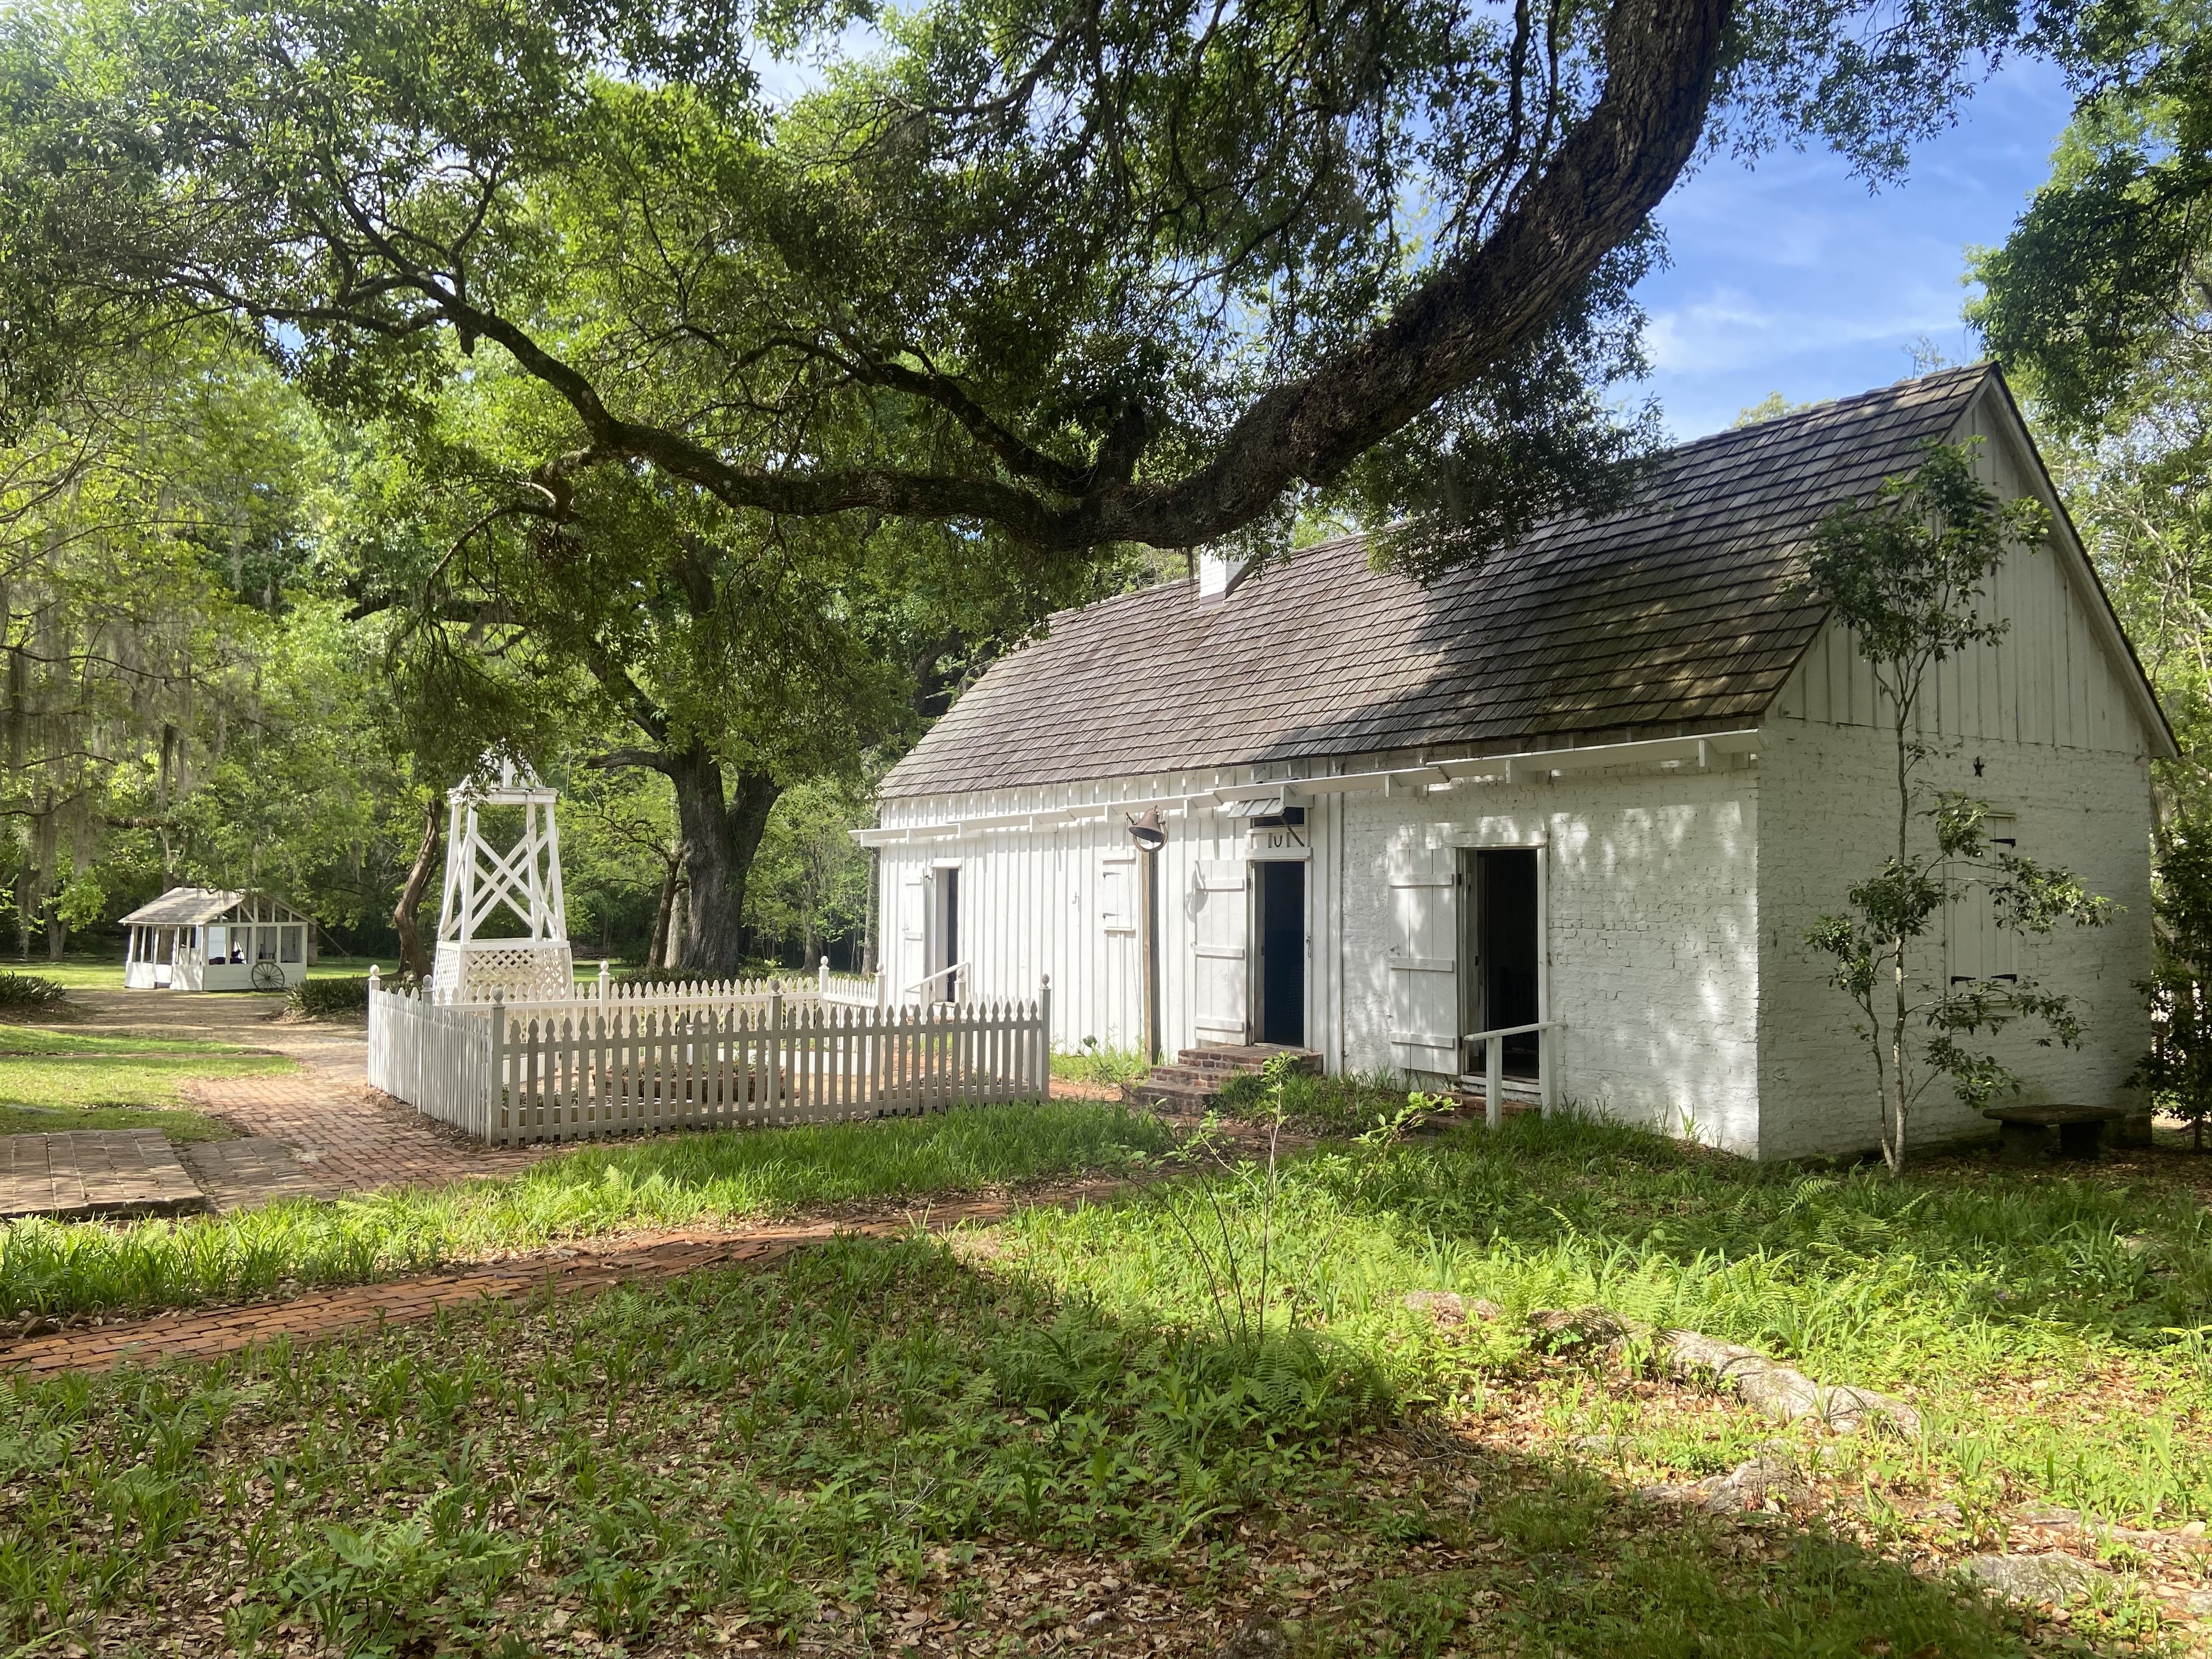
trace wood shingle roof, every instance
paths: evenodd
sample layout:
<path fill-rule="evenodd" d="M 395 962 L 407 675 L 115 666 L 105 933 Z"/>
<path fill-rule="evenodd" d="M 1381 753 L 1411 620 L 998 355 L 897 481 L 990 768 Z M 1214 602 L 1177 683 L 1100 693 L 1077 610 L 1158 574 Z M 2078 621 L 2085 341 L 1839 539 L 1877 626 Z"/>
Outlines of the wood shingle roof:
<path fill-rule="evenodd" d="M 997 662 L 889 775 L 882 793 L 897 798 L 1162 774 L 1426 747 L 1553 746 L 1582 738 L 1755 723 L 1781 689 L 1826 615 L 1794 586 L 1810 533 L 1827 510 L 1912 467 L 1919 447 L 1951 432 L 1996 372 L 1978 368 L 1943 372 L 1683 445 L 1659 458 L 1631 507 L 1597 522 L 1563 515 L 1477 569 L 1452 573 L 1429 587 L 1369 568 L 1364 538 L 1321 544 L 1254 575 L 1222 602 L 1200 605 L 1188 582 L 1149 588 L 1054 617 L 1047 634 Z"/>

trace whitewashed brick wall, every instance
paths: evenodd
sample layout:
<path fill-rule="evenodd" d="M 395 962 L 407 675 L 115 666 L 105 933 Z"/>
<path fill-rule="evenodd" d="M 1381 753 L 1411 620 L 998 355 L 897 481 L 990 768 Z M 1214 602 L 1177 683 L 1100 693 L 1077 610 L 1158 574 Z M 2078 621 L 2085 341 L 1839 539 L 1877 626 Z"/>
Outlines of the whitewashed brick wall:
<path fill-rule="evenodd" d="M 1759 975 L 1763 987 L 1759 1091 L 1763 1103 L 1756 1151 L 1763 1158 L 1854 1153 L 1878 1145 L 1878 1107 L 1867 1049 L 1850 1031 L 1851 1004 L 1826 981 L 1828 963 L 1802 945 L 1803 933 L 1823 913 L 1841 912 L 1851 882 L 1876 870 L 1894 839 L 1893 738 L 1878 727 L 1772 720 L 1759 764 L 1761 808 Z M 2148 1017 L 2133 984 L 2148 974 L 2151 932 L 2148 845 L 2149 798 L 2145 761 L 2127 754 L 1973 738 L 1927 772 L 1930 787 L 1975 791 L 1999 810 L 2017 810 L 2021 853 L 2042 862 L 2067 866 L 2125 911 L 2100 930 L 2067 928 L 2021 945 L 2020 969 L 2076 998 L 2089 1030 L 2082 1049 L 2041 1048 L 2020 1028 L 2000 1036 L 1994 1050 L 2028 1082 L 2029 1101 L 2105 1104 L 2131 1099 L 2119 1085 L 2148 1042 Z M 1917 1136 L 1925 1144 L 1990 1130 L 1940 1081 L 1922 1097 Z M 1927 960 L 1940 973 L 1942 944 L 1933 940 Z M 1980 780 L 1972 771 L 1976 754 L 1985 762 Z"/>
<path fill-rule="evenodd" d="M 1683 1133 L 1749 1155 L 1758 1151 L 1758 773 L 1738 771 L 1573 775 L 1536 787 L 1473 788 L 1419 800 L 1351 795 L 1344 805 L 1345 1063 L 1358 1069 L 1390 1066 L 1389 957 L 1395 932 L 1387 877 L 1393 844 L 1527 844 L 1537 833 L 1548 836 L 1547 902 L 1553 1015 L 1565 1023 L 1555 1075 L 1560 1098 L 1590 1110 Z"/>

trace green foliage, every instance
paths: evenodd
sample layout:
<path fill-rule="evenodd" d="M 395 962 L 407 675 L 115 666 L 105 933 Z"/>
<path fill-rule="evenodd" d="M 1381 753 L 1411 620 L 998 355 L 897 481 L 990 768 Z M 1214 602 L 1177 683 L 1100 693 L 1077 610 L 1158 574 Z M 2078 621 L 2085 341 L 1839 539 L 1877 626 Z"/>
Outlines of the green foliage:
<path fill-rule="evenodd" d="M 532 444 L 488 511 L 554 524 L 599 510 L 578 497 L 690 494 L 775 522 L 745 531 L 756 548 L 809 520 L 850 518 L 852 542 L 926 523 L 1041 590 L 1121 543 L 1178 548 L 1246 530 L 1267 540 L 1310 495 L 1416 512 L 1465 558 L 1599 479 L 1639 443 L 1604 392 L 1638 362 L 1632 278 L 1652 242 L 1644 218 L 1706 133 L 1745 153 L 1814 137 L 1872 173 L 1893 173 L 2020 29 L 2009 9 L 1944 0 L 1866 17 L 1856 4 L 1760 5 L 1737 25 L 1718 7 L 1519 13 L 1441 5 L 1346 12 L 1320 28 L 1297 6 L 1121 5 L 1077 27 L 1050 5 L 933 3 L 846 39 L 852 7 L 729 9 L 694 15 L 624 0 L 532 9 L 389 0 L 365 14 L 276 4 L 244 19 L 208 0 L 165 0 L 151 13 L 99 0 L 49 0 L 13 13 L 0 56 L 0 199 L 9 203 L 0 384 L 31 399 L 87 342 L 185 309 L 216 309 L 279 331 L 289 370 L 329 405 L 411 416 L 453 380 L 516 369 L 544 390 Z M 750 59 L 762 48 L 825 66 L 819 88 L 786 100 L 763 91 Z M 1301 422 L 1244 421 L 1272 391 L 1326 385 Z M 755 580 L 779 580 L 804 557 L 750 562 Z M 691 502 L 676 516 L 713 539 Z"/>
<path fill-rule="evenodd" d="M 1888 703 L 1895 731 L 1896 848 L 1877 872 L 1848 890 L 1849 914 L 1823 915 L 1803 935 L 1808 945 L 1834 960 L 1830 980 L 1852 1001 L 1872 1065 L 1884 1158 L 1893 1174 L 1905 1167 L 1913 1108 L 1937 1077 L 1948 1078 L 1960 1100 L 1978 1106 L 2020 1082 L 1980 1042 L 2024 1019 L 2041 1026 L 2037 1042 L 2077 1046 L 2082 1031 L 2069 997 L 2043 989 L 2030 977 L 1957 983 L 1929 954 L 1942 950 L 1941 919 L 1972 884 L 1986 890 L 1996 926 L 2021 933 L 2049 933 L 2060 921 L 2100 926 L 2110 907 L 2068 872 L 1990 846 L 1983 827 L 1989 804 L 1958 792 L 1939 792 L 1932 804 L 1916 808 L 1917 775 L 1936 751 L 1912 734 L 1928 672 L 1958 652 L 2001 639 L 2008 624 L 1978 614 L 1984 587 L 2006 556 L 2038 544 L 2048 531 L 2048 513 L 2032 499 L 2001 500 L 1974 477 L 1972 446 L 1931 443 L 1914 472 L 1887 479 L 1871 499 L 1837 507 L 1822 521 L 1809 562 L 1808 584 L 1848 628 Z M 1929 824 L 1933 835 L 1912 845 L 1915 820 Z"/>
<path fill-rule="evenodd" d="M 0 970 L 0 1014 L 48 1013 L 60 1007 L 66 1001 L 66 988 L 54 980 L 33 974 Z"/>
<path fill-rule="evenodd" d="M 1757 403 L 1742 408 L 1730 425 L 1738 429 L 1782 417 L 1814 405 L 1808 402 L 1794 403 L 1786 399 L 1778 389 Z"/>
<path fill-rule="evenodd" d="M 2160 836 L 2154 875 L 2157 957 L 2152 977 L 2144 986 L 2153 1014 L 2153 1046 L 2130 1079 L 2131 1085 L 2147 1088 L 2158 1109 L 2190 1122 L 2195 1144 L 2202 1150 L 2203 1121 L 2212 1115 L 2212 837 L 2193 818 L 2167 824 Z"/>
<path fill-rule="evenodd" d="M 1984 288 L 1969 315 L 2019 388 L 2075 525 L 2174 730 L 2182 756 L 2153 766 L 2163 808 L 2197 818 L 2212 811 L 2212 653 L 2205 647 L 2212 625 L 2212 35 L 2201 0 L 2145 0 L 2145 4 L 2095 6 L 2076 44 L 2077 106 L 2053 155 L 2051 173 L 2001 248 L 1981 252 L 1972 269 Z"/>
<path fill-rule="evenodd" d="M 2055 155 L 2053 171 L 2001 248 L 1982 252 L 1973 268 L 1985 291 L 1969 313 L 1996 358 L 2028 383 L 2045 421 L 2069 436 L 2093 432 L 2138 401 L 2145 380 L 2203 372 L 2207 324 L 2212 322 L 2212 37 L 2201 0 L 2147 0 L 2138 5 L 2096 7 L 2073 46 L 2080 99 Z"/>
<path fill-rule="evenodd" d="M 350 1283 L 416 1270 L 447 1259 L 640 1226 L 787 1216 L 807 1208 L 982 1190 L 1091 1170 L 1122 1168 L 1167 1149 L 1168 1137 L 1149 1116 L 1096 1103 L 1056 1103 L 981 1108 L 874 1122 L 663 1136 L 644 1142 L 591 1147 L 538 1163 L 520 1176 L 326 1201 L 299 1200 L 215 1217 L 88 1228 L 31 1221 L 0 1224 L 0 1313 L 18 1306 L 56 1313 L 167 1306 L 266 1295 L 288 1279 L 307 1285 Z"/>
<path fill-rule="evenodd" d="M 1135 1082 L 1147 1075 L 1152 1067 L 1144 1055 L 1136 1048 L 1117 1048 L 1102 1045 L 1095 1036 L 1085 1036 L 1079 1049 L 1073 1053 L 1054 1053 L 1051 1058 L 1053 1074 L 1109 1088 Z"/>
<path fill-rule="evenodd" d="M 1893 709 L 1914 708 L 1928 669 L 1976 643 L 1995 643 L 2008 624 L 1983 618 L 1975 608 L 1996 567 L 2014 551 L 2035 548 L 2049 532 L 2049 513 L 2031 498 L 2002 500 L 1974 475 L 1974 445 L 1929 444 L 1914 470 L 1885 480 L 1870 498 L 1835 507 L 1820 525 L 1808 567 L 1810 586 L 1853 631 L 1860 653 L 1875 669 Z"/>
<path fill-rule="evenodd" d="M 369 982 L 366 975 L 359 977 L 320 977 L 307 979 L 290 988 L 287 996 L 288 1007 L 294 1014 L 313 1018 L 367 1017 Z"/>
<path fill-rule="evenodd" d="M 1334 1149 L 1289 1166 L 1276 1199 L 1274 1334 L 1261 1346 L 1211 1338 L 1212 1291 L 1157 1190 L 1109 1206 L 1029 1210 L 994 1231 L 940 1241 L 837 1238 L 761 1271 L 713 1271 L 574 1302 L 495 1304 L 313 1346 L 279 1343 L 218 1364 L 17 1382 L 0 1395 L 0 1632 L 20 1645 L 118 1626 L 149 1604 L 173 1620 L 219 1607 L 234 1645 L 295 1637 L 349 1652 L 524 1653 L 591 1644 L 673 1652 L 744 1641 L 892 1648 L 909 1610 L 926 1607 L 972 1648 L 1079 1622 L 1069 1577 L 1111 1570 L 1149 1629 L 1218 1632 L 1227 1608 L 1288 1605 L 1301 1656 L 1544 1650 L 1662 1659 L 1922 1651 L 2022 1659 L 2056 1628 L 1862 1544 L 1904 1508 L 1960 1513 L 1925 1540 L 1948 1559 L 1996 1547 L 2008 1514 L 2057 1503 L 2115 1524 L 2172 1526 L 2212 1513 L 2212 1463 L 2194 1426 L 2211 1398 L 2201 1348 L 2162 1331 L 2206 1294 L 2212 1237 L 2191 1197 L 2057 1176 L 1885 1180 L 1755 1165 L 1566 1115 L 1413 1146 Z M 1930 1427 L 1915 1441 L 1868 1435 L 1820 1440 L 1824 1469 L 1864 1509 L 1855 1528 L 1759 1516 L 1746 1525 L 1637 1501 L 1634 1487 L 1714 1472 L 1773 1446 L 1774 1426 L 1722 1397 L 1685 1413 L 1680 1396 L 1545 1356 L 1511 1316 L 1587 1302 L 1763 1346 L 1824 1376 L 1911 1391 Z M 2074 1605 L 2063 1638 L 2084 1653 L 2139 1651 L 2164 1638 L 2126 1601 Z M 1445 1340 L 1401 1303 L 1416 1287 L 1491 1297 L 1510 1316 Z M 1230 1224 L 1255 1228 L 1264 1195 L 1231 1194 Z"/>

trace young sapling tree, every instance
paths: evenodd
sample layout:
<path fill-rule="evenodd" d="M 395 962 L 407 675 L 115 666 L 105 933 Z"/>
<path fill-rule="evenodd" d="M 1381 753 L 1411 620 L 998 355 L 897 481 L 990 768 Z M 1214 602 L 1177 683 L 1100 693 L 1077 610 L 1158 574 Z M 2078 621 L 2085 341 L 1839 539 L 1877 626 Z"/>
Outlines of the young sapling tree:
<path fill-rule="evenodd" d="M 1972 446 L 1935 442 L 1914 471 L 1886 480 L 1871 498 L 1838 507 L 1820 525 L 1809 562 L 1808 584 L 1850 633 L 1894 719 L 1895 845 L 1879 871 L 1848 890 L 1849 913 L 1821 916 L 1805 940 L 1835 960 L 1831 978 L 1859 1010 L 1853 1029 L 1868 1043 L 1880 1105 L 1882 1156 L 1893 1175 L 1905 1168 L 1913 1108 L 1937 1078 L 1948 1078 L 1961 1099 L 1977 1106 L 2021 1083 L 1993 1054 L 1966 1045 L 2022 1019 L 2041 1025 L 2038 1043 L 2078 1046 L 2081 1024 L 2067 996 L 2045 991 L 2030 978 L 1953 980 L 1942 970 L 1941 919 L 1975 886 L 1986 890 L 1996 926 L 2019 933 L 2048 933 L 2061 920 L 2098 926 L 2109 907 L 2068 872 L 1993 847 L 1984 828 L 1990 804 L 1959 792 L 1926 792 L 1921 776 L 1939 748 L 1919 734 L 1922 699 L 1935 666 L 1973 646 L 2001 640 L 2008 624 L 1979 613 L 1988 582 L 2010 552 L 2033 550 L 2048 534 L 2048 512 L 2031 499 L 2002 500 L 1974 477 Z"/>

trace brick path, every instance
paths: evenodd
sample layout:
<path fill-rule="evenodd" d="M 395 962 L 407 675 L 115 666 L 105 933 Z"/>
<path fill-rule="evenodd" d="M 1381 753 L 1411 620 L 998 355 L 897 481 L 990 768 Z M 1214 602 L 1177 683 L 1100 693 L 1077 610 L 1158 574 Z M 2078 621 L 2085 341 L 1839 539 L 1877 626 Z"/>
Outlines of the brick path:
<path fill-rule="evenodd" d="M 206 1208 L 206 1200 L 159 1129 L 0 1135 L 0 1218 L 43 1214 L 70 1220 L 189 1212 Z"/>
<path fill-rule="evenodd" d="M 183 1088 L 197 1109 L 236 1125 L 244 1140 L 202 1144 L 187 1151 L 184 1161 L 216 1208 L 230 1209 L 303 1194 L 327 1196 L 518 1172 L 556 1147 L 489 1148 L 447 1133 L 404 1105 L 367 1087 L 364 1030 L 339 1023 L 295 1024 L 277 1019 L 283 999 L 250 994 L 79 991 L 70 997 L 81 1016 L 65 1029 L 120 1035 L 213 1039 L 283 1054 L 301 1064 L 297 1074 L 200 1079 Z"/>

